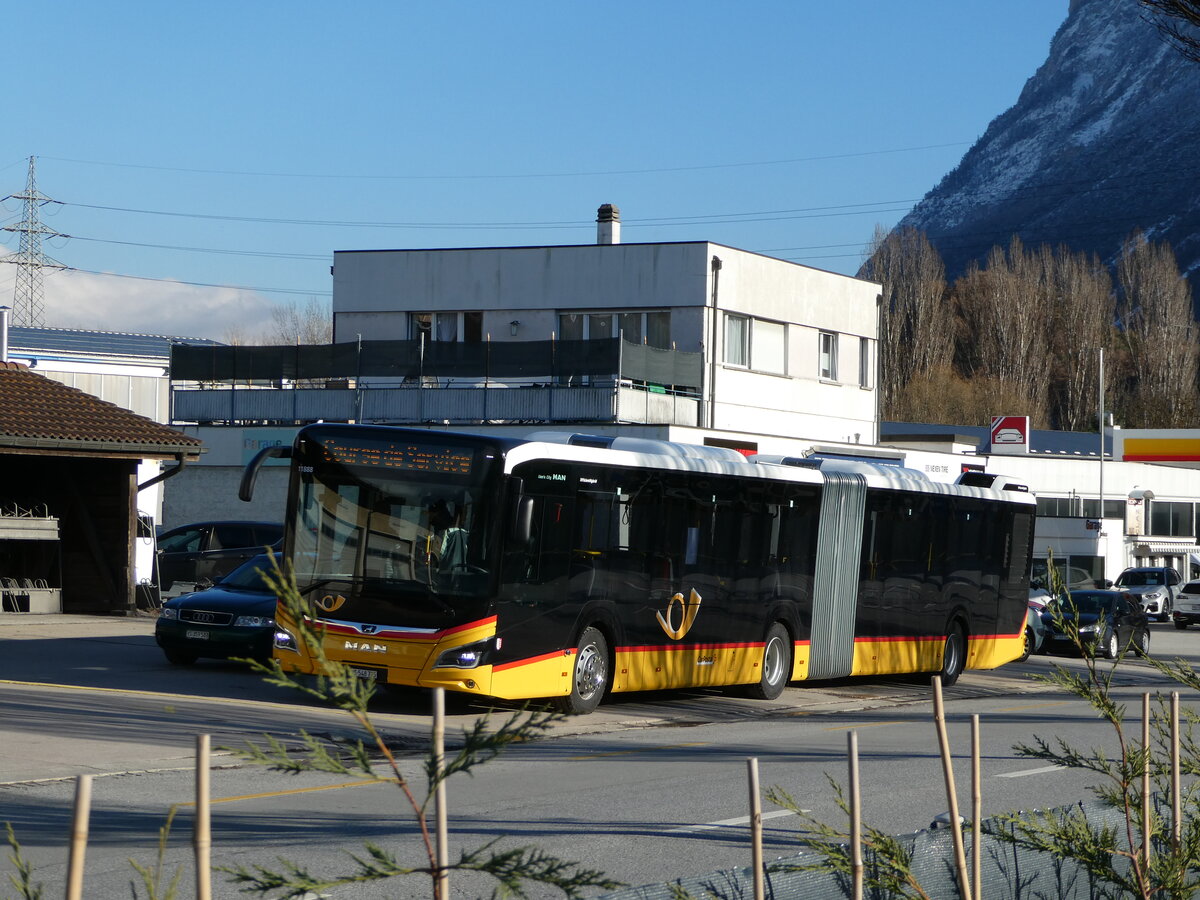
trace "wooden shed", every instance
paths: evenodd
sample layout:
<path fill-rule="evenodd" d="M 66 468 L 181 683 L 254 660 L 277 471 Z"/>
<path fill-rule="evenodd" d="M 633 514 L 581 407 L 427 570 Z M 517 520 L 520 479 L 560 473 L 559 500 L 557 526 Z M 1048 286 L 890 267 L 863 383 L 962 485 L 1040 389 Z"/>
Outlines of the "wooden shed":
<path fill-rule="evenodd" d="M 153 481 L 163 479 L 198 457 L 203 443 L 198 439 L 43 376 L 18 363 L 0 361 L 0 609 L 4 612 L 52 612 L 130 614 L 138 608 L 134 558 L 138 521 L 138 465 L 143 460 L 174 461 L 174 465 Z"/>

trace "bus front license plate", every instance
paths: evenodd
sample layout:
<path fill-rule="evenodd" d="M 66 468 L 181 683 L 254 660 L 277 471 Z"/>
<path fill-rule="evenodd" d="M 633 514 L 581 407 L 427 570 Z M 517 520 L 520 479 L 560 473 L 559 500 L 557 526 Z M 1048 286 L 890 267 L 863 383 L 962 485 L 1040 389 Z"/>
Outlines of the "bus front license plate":
<path fill-rule="evenodd" d="M 186 638 L 196 640 L 208 640 L 211 632 L 203 630 L 188 630 L 186 633 Z"/>
<path fill-rule="evenodd" d="M 358 678 L 369 681 L 378 682 L 383 682 L 387 679 L 380 670 L 355 666 L 350 666 L 349 671 Z"/>

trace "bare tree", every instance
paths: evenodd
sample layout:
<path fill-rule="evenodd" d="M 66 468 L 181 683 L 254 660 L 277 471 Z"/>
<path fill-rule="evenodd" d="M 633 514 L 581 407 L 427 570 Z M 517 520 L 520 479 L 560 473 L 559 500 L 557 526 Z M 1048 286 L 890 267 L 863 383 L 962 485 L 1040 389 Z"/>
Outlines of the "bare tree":
<path fill-rule="evenodd" d="M 1148 12 L 1144 17 L 1186 58 L 1194 62 L 1200 62 L 1200 0 L 1138 0 Z"/>
<path fill-rule="evenodd" d="M 955 283 L 954 292 L 959 327 L 957 363 L 961 373 L 972 380 L 984 378 L 998 383 L 1020 398 L 1024 412 L 1038 428 L 1049 426 L 1049 391 L 1050 379 L 1048 331 L 1051 318 L 1051 291 L 1044 255 L 1027 252 L 1019 238 L 1014 236 L 1007 251 L 998 246 L 991 250 L 984 269 L 973 263 L 966 274 Z"/>
<path fill-rule="evenodd" d="M 326 344 L 332 342 L 332 314 L 330 304 L 311 297 L 303 304 L 291 300 L 272 309 L 272 325 L 262 336 L 263 344 L 305 344 L 309 345 Z"/>
<path fill-rule="evenodd" d="M 924 233 L 910 227 L 888 233 L 878 226 L 872 244 L 873 250 L 858 275 L 883 284 L 883 295 L 880 326 L 880 386 L 884 416 L 902 418 L 902 396 L 907 386 L 916 377 L 926 378 L 935 372 L 947 369 L 953 355 L 952 312 L 947 298 L 944 263 Z"/>
<path fill-rule="evenodd" d="M 1180 427 L 1194 423 L 1197 410 L 1197 326 L 1193 318 L 1191 292 L 1187 282 L 1180 273 L 1173 251 L 1165 242 L 1152 244 L 1138 231 L 1125 241 L 1117 269 L 1121 294 L 1121 326 L 1132 374 L 1122 412 L 1125 421 L 1136 428 Z"/>
<path fill-rule="evenodd" d="M 1048 335 L 1049 357 L 1053 364 L 1052 405 L 1052 420 L 1059 429 L 1073 431 L 1090 430 L 1095 425 L 1098 408 L 1098 351 L 1102 348 L 1108 349 L 1113 341 L 1115 316 L 1115 298 L 1110 274 L 1095 254 L 1073 253 L 1064 245 L 1052 253 L 1047 246 L 1042 248 L 1043 263 L 1048 273 L 1052 303 Z"/>

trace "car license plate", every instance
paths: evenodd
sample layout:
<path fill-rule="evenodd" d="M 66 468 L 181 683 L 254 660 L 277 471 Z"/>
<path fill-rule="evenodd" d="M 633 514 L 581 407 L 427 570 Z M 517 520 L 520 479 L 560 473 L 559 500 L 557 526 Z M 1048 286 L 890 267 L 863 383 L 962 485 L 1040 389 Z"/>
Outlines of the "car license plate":
<path fill-rule="evenodd" d="M 186 639 L 207 640 L 210 638 L 210 632 L 205 630 L 186 630 Z"/>
<path fill-rule="evenodd" d="M 355 676 L 364 680 L 382 682 L 387 681 L 380 670 L 362 667 L 350 666 L 349 671 Z"/>

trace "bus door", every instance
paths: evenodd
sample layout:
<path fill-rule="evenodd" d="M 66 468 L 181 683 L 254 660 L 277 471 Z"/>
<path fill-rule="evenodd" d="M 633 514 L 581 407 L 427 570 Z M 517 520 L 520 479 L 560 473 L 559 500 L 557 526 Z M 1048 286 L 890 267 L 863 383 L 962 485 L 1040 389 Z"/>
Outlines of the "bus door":
<path fill-rule="evenodd" d="M 544 487 L 536 484 L 525 496 L 532 502 L 532 526 L 528 545 L 507 548 L 498 611 L 498 634 L 504 641 L 500 658 L 506 660 L 529 659 L 572 646 L 575 637 L 572 633 L 578 607 L 572 584 L 572 525 L 574 502 L 568 491 Z"/>

